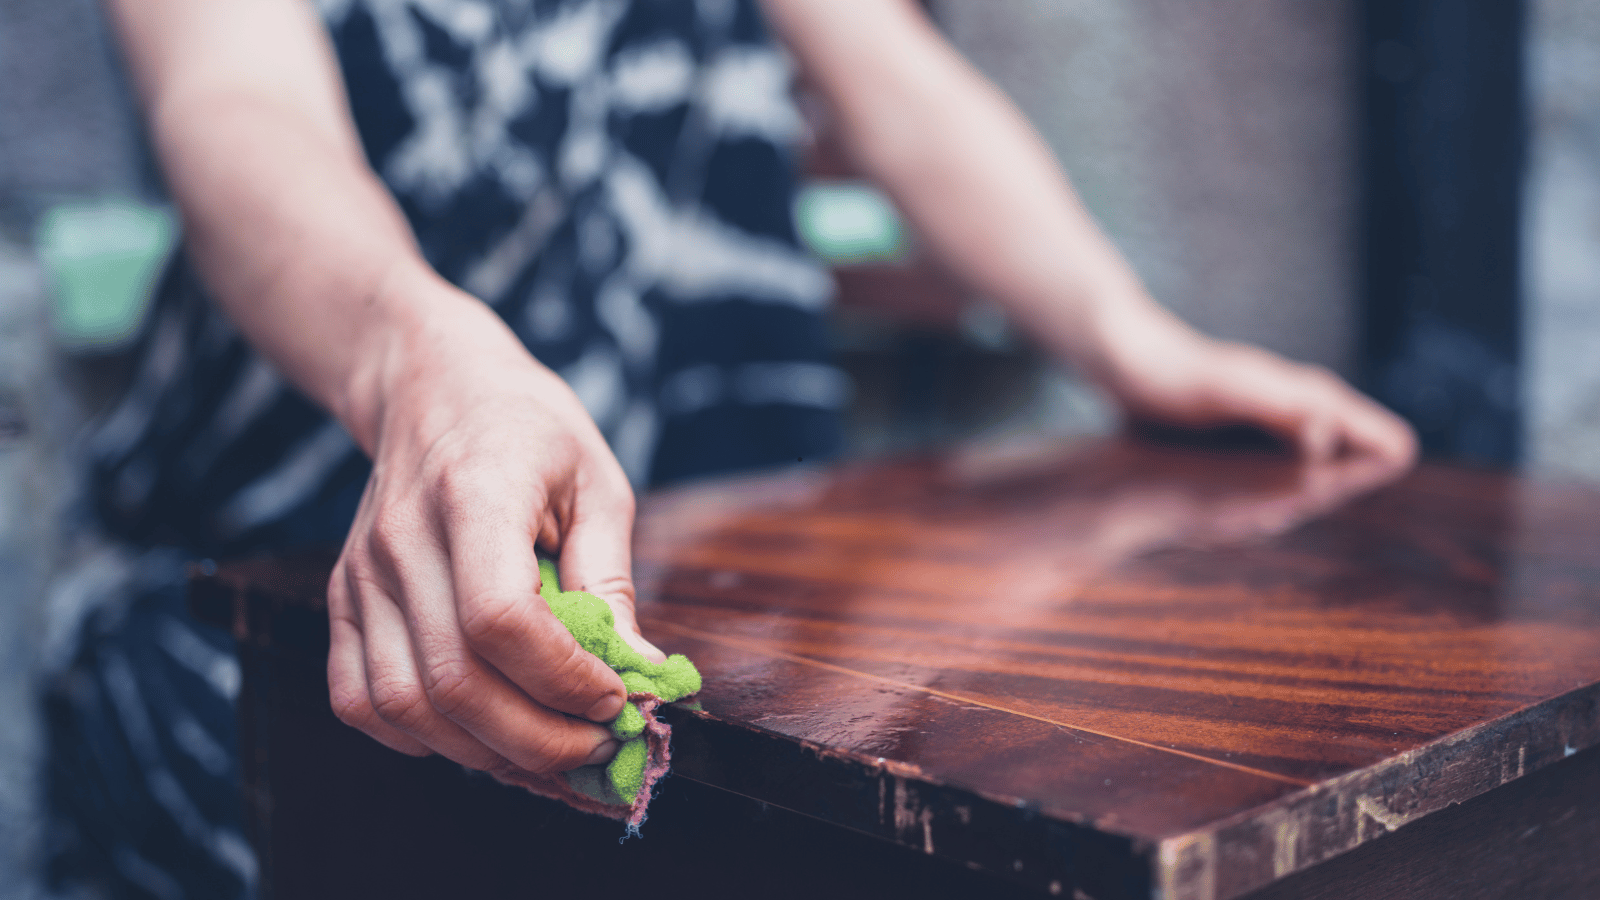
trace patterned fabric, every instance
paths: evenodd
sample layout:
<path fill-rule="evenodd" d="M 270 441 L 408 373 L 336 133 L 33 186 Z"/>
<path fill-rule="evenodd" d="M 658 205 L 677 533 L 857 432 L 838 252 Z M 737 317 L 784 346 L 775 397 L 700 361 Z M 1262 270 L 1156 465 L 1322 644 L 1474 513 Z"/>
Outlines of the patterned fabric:
<path fill-rule="evenodd" d="M 52 814 L 47 833 L 47 874 L 54 888 L 83 883 L 97 889 L 94 896 L 167 900 L 247 897 L 257 877 L 257 862 L 243 829 L 234 707 L 241 679 L 231 635 L 196 623 L 187 614 L 183 555 L 167 549 L 142 555 L 128 589 L 129 601 L 100 608 L 88 621 L 73 665 L 51 681 L 43 704 L 51 747 L 45 764 L 47 797 Z"/>
<path fill-rule="evenodd" d="M 789 213 L 794 179 L 789 145 L 801 125 L 789 97 L 787 59 L 769 43 L 752 0 L 324 0 L 324 11 L 347 81 L 354 118 L 370 160 L 400 202 L 428 259 L 443 276 L 492 305 L 538 358 L 571 383 L 637 485 L 832 454 L 838 449 L 845 378 L 828 362 L 823 317 L 831 282 L 797 245 Z M 352 516 L 369 467 L 343 430 L 255 355 L 205 297 L 188 266 L 177 265 L 162 288 L 130 392 L 92 441 L 94 494 L 101 517 L 116 535 L 143 544 L 169 544 L 212 555 L 230 555 L 304 541 L 338 541 Z"/>
<path fill-rule="evenodd" d="M 765 36 L 752 0 L 328 0 L 321 5 L 349 88 L 352 112 L 369 159 L 400 202 L 429 260 L 443 276 L 492 305 L 535 354 L 572 384 L 637 485 L 832 454 L 837 448 L 844 379 L 827 361 L 822 317 L 830 282 L 798 248 L 788 215 L 794 181 L 788 147 L 800 124 L 787 95 L 789 68 Z M 184 616 L 181 560 L 341 540 L 370 468 L 343 430 L 250 350 L 180 261 L 169 271 L 158 296 L 126 397 L 91 438 L 91 493 L 103 526 L 142 559 L 141 576 L 85 625 L 73 665 L 52 681 L 46 704 L 50 729 L 51 869 L 57 882 L 89 880 L 115 898 L 233 898 L 251 894 L 256 864 L 241 836 L 232 704 L 239 680 L 228 637 Z"/>

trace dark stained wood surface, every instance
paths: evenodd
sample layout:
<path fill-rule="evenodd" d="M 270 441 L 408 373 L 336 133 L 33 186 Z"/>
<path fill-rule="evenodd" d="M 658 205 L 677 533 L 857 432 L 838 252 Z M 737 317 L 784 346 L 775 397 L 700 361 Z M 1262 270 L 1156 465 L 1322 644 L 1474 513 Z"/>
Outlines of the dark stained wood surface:
<path fill-rule="evenodd" d="M 1417 900 L 1431 897 L 1452 900 L 1592 900 L 1600 895 L 1600 863 L 1594 856 L 1600 841 L 1600 751 L 1592 749 L 1563 760 L 1502 787 L 1426 817 L 1312 868 L 1298 872 L 1248 896 L 1247 900 Z"/>
<path fill-rule="evenodd" d="M 703 715 L 893 765 L 899 775 L 957 787 L 1155 847 L 1159 884 L 1170 898 L 1236 896 L 1600 741 L 1600 496 L 1586 489 L 1525 484 L 1496 474 L 1429 466 L 1360 500 L 1338 504 L 1377 474 L 1353 465 L 1307 471 L 1270 455 L 1200 455 L 1120 444 L 879 464 L 687 489 L 651 500 L 641 517 L 636 548 L 644 628 L 668 650 L 688 652 L 708 675 Z"/>
<path fill-rule="evenodd" d="M 644 632 L 666 650 L 690 654 L 707 678 L 700 711 L 673 710 L 676 771 L 682 776 L 918 849 L 1052 893 L 1210 900 L 1239 897 L 1600 743 L 1600 494 L 1586 488 L 1535 484 L 1493 473 L 1430 465 L 1359 498 L 1384 474 L 1356 461 L 1310 468 L 1267 454 L 1209 453 L 1101 442 L 955 454 L 694 485 L 644 499 L 635 548 Z M 317 608 L 329 559 L 230 567 L 203 581 L 195 599 L 250 639 L 290 610 Z"/>

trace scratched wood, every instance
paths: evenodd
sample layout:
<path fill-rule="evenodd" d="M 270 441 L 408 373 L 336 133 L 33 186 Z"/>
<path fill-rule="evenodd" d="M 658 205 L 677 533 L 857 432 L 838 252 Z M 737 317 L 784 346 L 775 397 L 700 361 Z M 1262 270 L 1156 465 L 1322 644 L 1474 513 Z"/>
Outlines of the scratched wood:
<path fill-rule="evenodd" d="M 1120 442 L 985 450 L 707 483 L 647 497 L 641 507 L 635 549 L 643 628 L 664 649 L 689 653 L 707 677 L 699 711 L 673 710 L 678 774 L 1056 894 L 1223 900 L 1261 889 L 1600 743 L 1600 492 L 1430 464 L 1364 495 L 1383 474 L 1357 461 L 1309 469 L 1273 455 L 1184 451 Z M 318 608 L 325 560 L 233 567 L 203 581 L 196 600 L 245 636 L 265 632 L 284 610 Z"/>

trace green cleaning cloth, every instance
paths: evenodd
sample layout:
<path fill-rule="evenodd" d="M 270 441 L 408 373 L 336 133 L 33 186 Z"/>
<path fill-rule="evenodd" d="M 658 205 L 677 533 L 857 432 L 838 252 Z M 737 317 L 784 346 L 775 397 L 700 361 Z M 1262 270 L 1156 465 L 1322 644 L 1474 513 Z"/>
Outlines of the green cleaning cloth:
<path fill-rule="evenodd" d="M 541 596 L 578 642 L 620 675 L 630 700 L 609 726 L 622 745 L 610 764 L 582 767 L 560 776 L 518 776 L 514 781 L 538 793 L 565 801 L 575 807 L 626 821 L 633 832 L 643 822 L 654 784 L 668 771 L 670 759 L 670 727 L 654 714 L 661 703 L 679 701 L 700 691 L 701 676 L 687 657 L 677 654 L 655 664 L 636 651 L 616 632 L 613 611 L 603 599 L 583 591 L 561 591 L 553 562 L 540 560 Z"/>

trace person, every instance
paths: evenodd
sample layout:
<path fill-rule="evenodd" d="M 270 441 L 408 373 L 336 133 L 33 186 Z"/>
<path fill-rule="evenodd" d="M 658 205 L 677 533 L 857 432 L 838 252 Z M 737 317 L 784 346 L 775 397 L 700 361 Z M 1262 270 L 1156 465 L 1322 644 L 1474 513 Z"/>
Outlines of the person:
<path fill-rule="evenodd" d="M 1408 427 L 1326 371 L 1200 335 L 1163 310 L 1078 202 L 1057 164 L 1017 110 L 945 41 L 910 0 L 596 0 L 105 0 L 139 92 L 150 137 L 186 227 L 186 256 L 165 279 L 128 393 L 92 442 L 94 507 L 106 531 L 152 558 L 229 555 L 344 538 L 329 589 L 329 698 L 340 719 L 403 754 L 439 754 L 476 770 L 550 772 L 607 759 L 616 749 L 603 726 L 625 702 L 619 678 L 580 649 L 539 600 L 536 548 L 558 555 L 562 584 L 605 597 L 630 643 L 659 659 L 634 622 L 629 545 L 636 485 L 837 452 L 841 377 L 828 361 L 824 323 L 828 278 L 799 250 L 788 215 L 801 122 L 789 97 L 790 59 L 826 103 L 851 158 L 893 198 L 929 250 L 1042 344 L 1094 380 L 1131 416 L 1194 427 L 1237 422 L 1269 430 L 1309 457 L 1362 452 L 1405 464 L 1416 452 Z M 162 703 L 147 671 L 183 663 L 161 683 L 174 695 L 226 642 L 180 620 L 175 575 L 87 626 L 75 690 L 55 704 L 62 742 L 95 733 L 95 716 L 121 723 L 134 763 L 63 753 L 57 806 L 78 809 L 66 858 L 137 895 L 249 884 L 251 864 L 229 832 L 227 801 L 199 799 L 234 771 L 205 749 L 229 743 L 225 696 L 200 729 L 179 702 Z M 118 776 L 146 785 L 140 814 L 103 815 Z"/>

